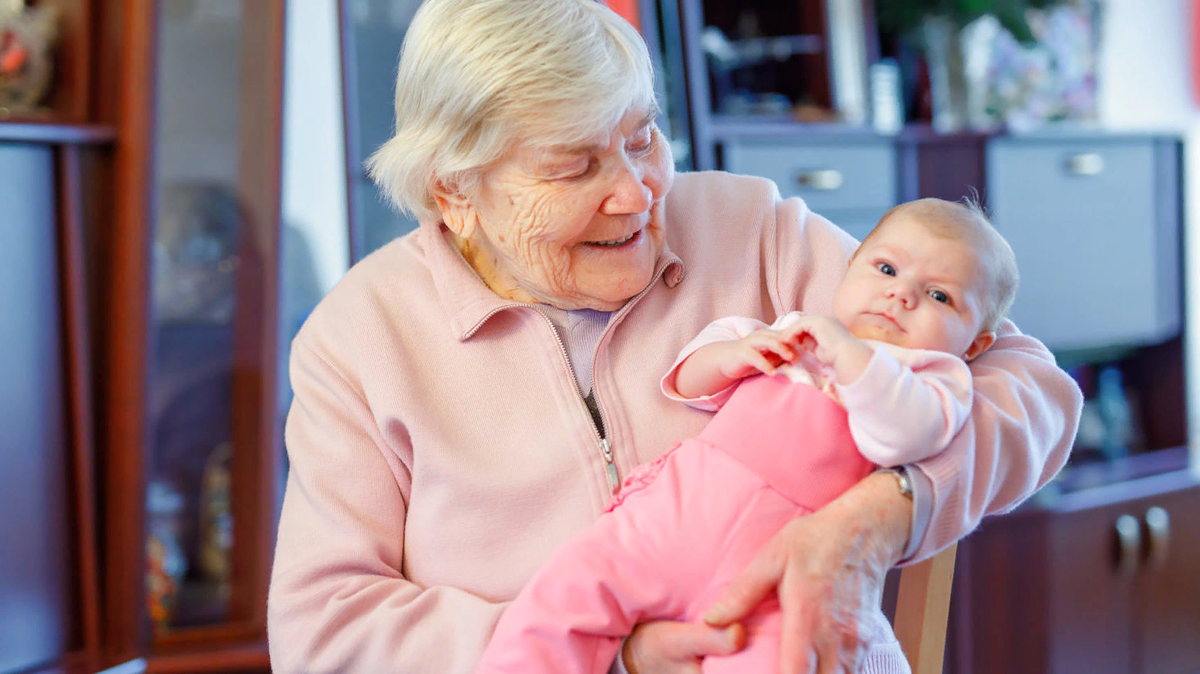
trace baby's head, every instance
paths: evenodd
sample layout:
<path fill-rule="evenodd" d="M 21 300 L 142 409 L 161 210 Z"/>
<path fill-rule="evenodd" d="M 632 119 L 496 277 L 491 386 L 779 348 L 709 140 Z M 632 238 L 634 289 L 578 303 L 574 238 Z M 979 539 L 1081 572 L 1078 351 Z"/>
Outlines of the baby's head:
<path fill-rule="evenodd" d="M 907 347 L 948 352 L 970 360 L 992 345 L 996 330 L 1012 303 L 1019 283 L 1015 255 L 978 206 L 929 198 L 900 204 L 886 213 L 852 256 L 846 276 L 835 295 L 833 313 L 854 335 Z"/>

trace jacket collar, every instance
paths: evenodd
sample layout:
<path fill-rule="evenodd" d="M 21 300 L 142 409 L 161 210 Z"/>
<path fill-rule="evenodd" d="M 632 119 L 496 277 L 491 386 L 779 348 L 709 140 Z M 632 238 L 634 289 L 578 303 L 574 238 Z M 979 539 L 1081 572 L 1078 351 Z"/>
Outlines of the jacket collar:
<path fill-rule="evenodd" d="M 420 224 L 419 234 L 433 280 L 443 311 L 449 318 L 452 331 L 460 341 L 465 341 L 477 332 L 489 319 L 502 311 L 533 305 L 504 298 L 497 295 L 486 286 L 452 243 L 445 225 L 439 221 L 428 221 Z M 661 278 L 668 288 L 674 288 L 684 277 L 683 261 L 672 253 L 664 242 L 663 250 L 655 266 L 655 271 L 651 286 Z"/>

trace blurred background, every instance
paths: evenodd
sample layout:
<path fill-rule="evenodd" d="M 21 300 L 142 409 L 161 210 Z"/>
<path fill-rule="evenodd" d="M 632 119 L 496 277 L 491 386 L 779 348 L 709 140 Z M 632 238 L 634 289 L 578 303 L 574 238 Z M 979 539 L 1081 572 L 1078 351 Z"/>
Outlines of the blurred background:
<path fill-rule="evenodd" d="M 311 310 L 353 263 L 417 226 L 385 205 L 362 166 L 391 132 L 394 71 L 414 0 L 0 0 L 0 344 L 0 596 L 0 672 L 267 672 L 265 602 L 276 518 L 287 468 L 281 433 L 290 397 L 287 375 L 288 343 Z M 1200 673 L 1200 449 L 1196 449 L 1197 413 L 1199 284 L 1200 142 L 1200 2 L 1180 0 L 616 0 L 610 4 L 641 31 L 655 59 L 664 130 L 680 171 L 720 169 L 765 176 L 859 238 L 895 203 L 923 196 L 980 198 L 1018 254 L 1023 285 L 1012 315 L 1020 328 L 1044 340 L 1089 398 L 1070 466 L 1047 489 L 1009 516 L 989 520 L 959 547 L 947 650 L 948 671 Z"/>

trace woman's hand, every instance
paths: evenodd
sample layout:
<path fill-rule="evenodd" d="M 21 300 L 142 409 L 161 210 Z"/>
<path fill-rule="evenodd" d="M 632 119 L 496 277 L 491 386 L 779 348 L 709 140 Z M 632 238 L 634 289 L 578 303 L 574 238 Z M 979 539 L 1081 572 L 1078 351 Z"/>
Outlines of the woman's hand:
<path fill-rule="evenodd" d="M 791 521 L 762 550 L 704 617 L 710 625 L 725 626 L 743 618 L 773 591 L 777 590 L 782 612 L 781 674 L 808 674 L 815 664 L 817 674 L 857 673 L 865 648 L 858 629 L 879 606 L 886 572 L 899 560 L 906 545 L 911 525 L 912 503 L 898 491 L 893 476 L 872 474 L 816 513 Z"/>
<path fill-rule="evenodd" d="M 701 624 L 670 621 L 656 621 L 638 625 L 625 641 L 622 656 L 628 674 L 697 674 L 701 673 L 700 662 L 706 655 L 728 655 L 740 650 L 745 642 L 745 630 L 737 623 L 724 628 L 715 628 Z"/>

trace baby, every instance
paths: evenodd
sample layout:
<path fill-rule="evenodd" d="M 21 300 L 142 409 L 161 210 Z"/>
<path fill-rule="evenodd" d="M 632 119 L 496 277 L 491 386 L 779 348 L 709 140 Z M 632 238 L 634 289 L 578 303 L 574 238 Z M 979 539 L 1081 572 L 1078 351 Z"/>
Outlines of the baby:
<path fill-rule="evenodd" d="M 966 364 L 992 345 L 997 327 L 1015 296 L 1018 278 L 1013 252 L 976 206 L 925 198 L 895 207 L 884 216 L 855 252 L 834 298 L 831 316 L 788 313 L 770 326 L 735 316 L 714 321 L 686 346 L 661 383 L 666 395 L 702 408 L 719 410 L 701 433 L 631 474 L 605 513 L 590 528 L 558 550 L 503 613 L 478 672 L 602 673 L 610 668 L 622 639 L 639 623 L 656 619 L 697 620 L 767 541 L 791 519 L 815 511 L 880 466 L 895 466 L 921 460 L 943 450 L 969 417 L 972 397 L 971 372 Z M 747 647 L 731 656 L 706 658 L 705 673 L 777 671 L 779 664 L 779 605 L 772 598 L 746 619 Z M 870 672 L 896 661 L 898 646 L 881 632 L 861 671 Z"/>

